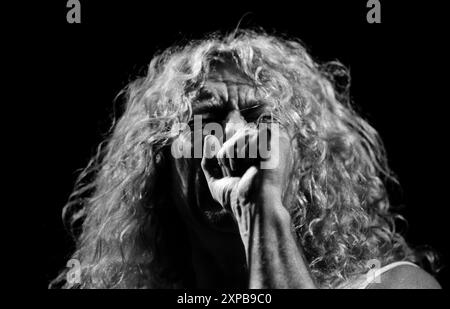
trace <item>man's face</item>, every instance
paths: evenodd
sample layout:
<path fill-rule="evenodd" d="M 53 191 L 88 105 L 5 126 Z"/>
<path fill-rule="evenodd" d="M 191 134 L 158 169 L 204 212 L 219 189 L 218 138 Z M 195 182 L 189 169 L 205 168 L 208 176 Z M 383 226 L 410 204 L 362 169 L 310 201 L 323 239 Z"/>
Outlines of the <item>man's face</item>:
<path fill-rule="evenodd" d="M 199 138 L 191 138 L 192 147 L 200 147 L 205 134 L 203 129 L 213 123 L 218 124 L 221 129 L 208 133 L 215 135 L 222 143 L 232 137 L 237 130 L 248 124 L 256 121 L 263 113 L 267 112 L 268 106 L 255 98 L 255 87 L 231 64 L 222 64 L 215 67 L 214 71 L 210 74 L 198 99 L 192 103 L 193 114 L 197 119 L 201 118 L 203 127 L 190 125 L 191 133 Z M 203 233 L 226 232 L 237 233 L 237 228 L 233 218 L 221 205 L 212 199 L 201 166 L 201 157 L 173 159 L 172 170 L 174 183 L 173 192 L 179 212 L 189 227 L 201 233 L 201 237 L 208 237 Z"/>

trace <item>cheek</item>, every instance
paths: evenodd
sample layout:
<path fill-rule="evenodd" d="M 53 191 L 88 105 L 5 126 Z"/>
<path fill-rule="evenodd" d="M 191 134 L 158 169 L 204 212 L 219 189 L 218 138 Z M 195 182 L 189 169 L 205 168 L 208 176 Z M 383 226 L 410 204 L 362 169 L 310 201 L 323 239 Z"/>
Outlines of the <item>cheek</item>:
<path fill-rule="evenodd" d="M 192 184 L 190 180 L 190 167 L 189 162 L 185 159 L 173 159 L 170 170 L 172 181 L 171 180 L 170 188 L 166 188 L 174 202 L 175 206 L 183 220 L 187 220 L 187 223 L 192 224 L 192 213 L 189 202 L 190 198 L 193 188 Z"/>
<path fill-rule="evenodd" d="M 173 194 L 180 195 L 180 198 L 187 199 L 195 192 L 196 180 L 198 177 L 198 175 L 201 171 L 201 159 L 179 158 L 181 159 L 173 159 L 172 170 L 171 168 L 172 187 L 169 189 L 172 190 Z"/>
<path fill-rule="evenodd" d="M 174 194 L 181 195 L 181 198 L 186 198 L 188 194 L 189 190 L 189 176 L 190 168 L 189 164 L 186 159 L 183 158 L 179 159 L 173 159 L 172 170 L 171 168 L 172 184 L 172 189 Z"/>

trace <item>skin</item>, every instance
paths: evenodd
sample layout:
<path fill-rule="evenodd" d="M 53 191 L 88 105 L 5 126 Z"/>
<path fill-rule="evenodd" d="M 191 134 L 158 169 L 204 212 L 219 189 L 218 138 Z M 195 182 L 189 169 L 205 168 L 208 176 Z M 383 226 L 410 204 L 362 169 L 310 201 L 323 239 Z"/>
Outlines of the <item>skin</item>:
<path fill-rule="evenodd" d="M 437 281 L 429 274 L 420 268 L 408 265 L 402 265 L 397 267 L 396 267 L 385 273 L 381 275 L 379 283 L 373 283 L 366 288 L 371 289 L 441 289 L 441 287 Z"/>
<path fill-rule="evenodd" d="M 200 288 L 240 287 L 259 288 L 318 288 L 308 269 L 302 250 L 291 231 L 291 219 L 283 204 L 283 194 L 286 188 L 292 155 L 290 151 L 289 132 L 281 131 L 279 143 L 271 145 L 278 148 L 277 156 L 270 156 L 263 159 L 245 160 L 230 156 L 257 142 L 258 130 L 244 127 L 258 115 L 266 110 L 263 104 L 257 108 L 256 115 L 249 117 L 247 111 L 252 109 L 257 104 L 261 104 L 256 98 L 251 84 L 230 64 L 217 65 L 215 72 L 211 73 L 205 87 L 210 95 L 207 99 L 193 104 L 194 114 L 201 116 L 207 122 L 217 122 L 221 124 L 225 133 L 224 143 L 220 145 L 215 136 L 208 135 L 204 138 L 203 159 L 187 158 L 173 159 L 172 167 L 174 200 L 178 211 L 185 222 L 192 247 L 192 258 L 196 284 Z M 381 284 L 371 284 L 368 288 L 440 288 L 435 279 L 419 268 L 408 266 L 402 266 L 393 269 L 382 275 Z M 260 169 L 260 162 L 271 163 L 271 159 L 278 162 L 273 169 Z M 243 146 L 238 142 L 246 139 L 248 142 Z M 212 98 L 219 103 L 211 104 Z"/>

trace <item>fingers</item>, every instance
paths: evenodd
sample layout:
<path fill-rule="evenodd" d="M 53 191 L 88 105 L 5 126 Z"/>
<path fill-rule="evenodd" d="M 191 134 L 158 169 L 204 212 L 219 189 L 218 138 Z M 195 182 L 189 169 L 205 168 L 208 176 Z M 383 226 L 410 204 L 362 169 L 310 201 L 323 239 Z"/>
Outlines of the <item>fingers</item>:
<path fill-rule="evenodd" d="M 229 159 L 224 155 L 219 155 L 220 151 L 218 152 L 217 159 L 218 163 L 222 171 L 223 176 L 225 177 L 229 177 L 231 176 L 231 172 L 230 168 Z"/>
<path fill-rule="evenodd" d="M 204 140 L 203 155 L 202 159 L 201 164 L 202 169 L 208 182 L 213 178 L 220 178 L 224 175 L 218 175 L 217 168 L 218 168 L 217 163 L 216 155 L 220 148 L 220 142 L 216 137 L 212 135 L 207 135 Z"/>
<path fill-rule="evenodd" d="M 258 135 L 259 133 L 257 129 L 252 127 L 245 127 L 237 132 L 220 147 L 220 142 L 215 136 L 211 135 L 206 136 L 204 142 L 203 156 L 202 163 L 202 167 L 207 177 L 213 177 L 218 178 L 240 176 L 252 165 L 256 165 L 258 158 Z M 216 172 L 220 169 L 220 173 Z"/>
<path fill-rule="evenodd" d="M 241 145 L 237 145 L 245 143 L 245 135 L 240 133 L 236 133 L 232 138 L 225 142 L 221 149 L 217 152 L 217 158 L 224 168 L 229 177 L 237 168 L 236 161 L 234 160 L 237 156 L 236 154 L 237 148 Z"/>
<path fill-rule="evenodd" d="M 240 173 L 244 167 L 243 160 L 241 159 L 248 158 L 247 153 L 248 144 L 250 137 L 252 133 L 249 128 L 245 128 L 238 131 L 228 140 L 224 144 L 217 154 L 217 157 L 225 169 L 226 175 L 230 176 L 241 176 Z M 246 162 L 247 167 L 250 165 Z"/>
<path fill-rule="evenodd" d="M 224 144 L 219 151 L 220 143 L 214 136 L 210 135 L 206 136 L 204 140 L 203 159 L 202 157 L 201 166 L 208 184 L 212 198 L 220 203 L 225 209 L 230 210 L 238 216 L 239 211 L 235 208 L 238 204 L 231 202 L 232 198 L 232 192 L 235 192 L 234 197 L 242 201 L 248 200 L 254 184 L 254 180 L 259 170 L 254 166 L 247 167 L 245 173 L 240 177 L 235 177 L 231 175 L 232 169 L 236 168 L 234 160 L 236 156 L 234 152 L 238 143 L 244 149 L 246 149 L 251 139 L 251 134 L 247 131 L 235 136 Z"/>

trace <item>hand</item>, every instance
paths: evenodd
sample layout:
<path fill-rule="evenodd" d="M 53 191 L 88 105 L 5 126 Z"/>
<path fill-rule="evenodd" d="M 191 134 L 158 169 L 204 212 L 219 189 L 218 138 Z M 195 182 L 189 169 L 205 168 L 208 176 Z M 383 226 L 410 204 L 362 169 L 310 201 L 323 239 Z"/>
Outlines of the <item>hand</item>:
<path fill-rule="evenodd" d="M 210 135 L 205 138 L 202 166 L 210 191 L 214 199 L 227 209 L 231 211 L 236 219 L 245 249 L 249 271 L 249 288 L 316 288 L 314 281 L 301 254 L 301 250 L 291 232 L 290 216 L 282 204 L 282 196 L 287 187 L 288 177 L 292 159 L 289 139 L 286 133 L 280 132 L 279 136 L 272 134 L 270 138 L 271 145 L 269 155 L 255 160 L 244 160 L 236 159 L 236 154 L 245 153 L 258 141 L 259 132 L 254 129 L 245 129 L 237 132 L 221 147 L 219 141 Z M 220 151 L 211 151 L 212 146 Z"/>
<path fill-rule="evenodd" d="M 238 131 L 220 147 L 219 141 L 213 136 L 205 136 L 202 166 L 212 197 L 226 209 L 232 212 L 237 222 L 244 245 L 247 250 L 250 233 L 250 228 L 257 204 L 260 212 L 269 217 L 280 215 L 286 216 L 287 212 L 281 205 L 282 193 L 286 187 L 290 159 L 289 148 L 289 140 L 286 134 L 275 134 L 271 131 L 269 152 L 262 154 L 257 158 L 249 158 L 250 149 L 258 149 L 258 142 L 263 134 L 256 128 L 247 127 Z M 260 201 L 270 199 L 270 203 Z M 273 204 L 272 201 L 280 201 Z"/>

